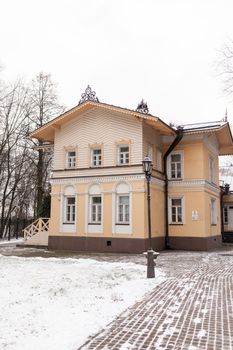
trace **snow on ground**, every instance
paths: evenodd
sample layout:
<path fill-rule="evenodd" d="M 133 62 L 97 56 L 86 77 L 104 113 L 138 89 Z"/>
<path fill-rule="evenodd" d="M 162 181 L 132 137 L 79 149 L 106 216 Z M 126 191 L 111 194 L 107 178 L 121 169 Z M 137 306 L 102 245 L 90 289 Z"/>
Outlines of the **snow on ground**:
<path fill-rule="evenodd" d="M 6 256 L 0 256 L 0 264 L 1 268 L 0 283 L 0 350 L 75 350 L 84 343 L 88 336 L 94 334 L 109 323 L 119 314 L 137 301 L 157 284 L 165 280 L 164 275 L 156 270 L 156 279 L 146 279 L 146 267 L 138 264 L 118 262 L 105 262 L 92 259 L 29 258 Z"/>
<path fill-rule="evenodd" d="M 23 242 L 23 238 L 18 238 L 20 239 L 12 239 L 9 241 L 6 239 L 0 239 L 0 245 L 1 245 L 17 244 L 17 243 L 19 244 Z"/>

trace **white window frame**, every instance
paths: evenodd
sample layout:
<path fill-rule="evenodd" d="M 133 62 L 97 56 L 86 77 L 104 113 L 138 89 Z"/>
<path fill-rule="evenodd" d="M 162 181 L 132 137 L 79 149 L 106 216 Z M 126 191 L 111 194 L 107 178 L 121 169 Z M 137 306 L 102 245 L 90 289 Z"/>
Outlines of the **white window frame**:
<path fill-rule="evenodd" d="M 118 235 L 131 235 L 132 233 L 132 191 L 131 187 L 128 183 L 124 182 L 120 182 L 115 184 L 114 189 L 112 195 L 112 233 Z M 118 205 L 120 196 L 128 196 L 129 198 L 129 221 L 125 222 L 118 222 L 119 213 L 119 209 Z"/>
<path fill-rule="evenodd" d="M 116 225 L 130 225 L 130 195 L 128 194 L 118 194 L 117 197 L 116 214 Z M 126 204 L 121 204 L 120 202 L 120 198 L 122 197 L 127 197 L 128 199 L 128 203 Z M 120 206 L 122 206 L 123 212 L 123 220 L 120 220 Z M 128 215 L 128 220 L 126 220 L 126 216 Z M 126 209 L 128 205 L 128 209 L 126 211 Z"/>
<path fill-rule="evenodd" d="M 66 168 L 71 169 L 76 167 L 76 151 L 74 150 L 70 150 L 66 152 Z M 75 154 L 71 156 L 70 154 L 73 153 Z"/>
<path fill-rule="evenodd" d="M 182 225 L 186 222 L 184 220 L 185 216 L 185 212 L 184 197 L 180 196 L 176 197 L 170 197 L 169 200 L 169 224 L 176 225 Z M 172 208 L 173 208 L 172 201 L 175 200 L 179 200 L 181 201 L 181 205 L 179 207 L 181 207 L 181 221 L 179 221 L 177 220 L 173 221 Z M 178 218 L 178 209 L 176 211 L 176 219 Z M 177 208 L 179 206 L 173 206 Z"/>
<path fill-rule="evenodd" d="M 214 158 L 211 156 L 209 156 L 209 177 L 211 182 L 214 183 L 215 183 L 215 169 Z"/>
<path fill-rule="evenodd" d="M 119 145 L 118 146 L 118 165 L 122 166 L 127 165 L 129 165 L 130 161 L 130 149 L 129 144 L 121 144 Z M 128 151 L 126 151 L 122 152 L 121 149 L 123 148 L 128 148 Z"/>
<path fill-rule="evenodd" d="M 168 162 L 168 167 L 169 173 L 168 171 L 169 179 L 172 180 L 182 180 L 184 177 L 184 152 L 182 151 L 174 151 L 169 155 Z M 176 177 L 172 177 L 172 156 L 175 155 L 179 155 L 180 157 L 180 166 L 181 175 L 179 178 L 177 175 L 177 166 L 175 166 Z M 175 163 L 179 163 L 179 162 L 175 162 Z"/>
<path fill-rule="evenodd" d="M 64 219 L 64 224 L 75 224 L 76 218 L 76 197 L 74 196 L 65 196 L 65 202 Z M 72 204 L 70 204 L 68 203 L 69 199 L 74 199 L 74 203 Z M 68 219 L 68 214 L 71 217 L 69 218 Z"/>
<path fill-rule="evenodd" d="M 217 203 L 216 198 L 211 198 L 210 205 L 210 220 L 211 225 L 216 225 L 217 223 Z"/>
<path fill-rule="evenodd" d="M 100 225 L 102 224 L 102 196 L 100 195 L 91 195 L 89 199 L 89 224 Z M 100 203 L 93 203 L 93 199 L 96 198 L 100 198 Z M 93 220 L 93 210 L 95 207 L 95 217 Z M 100 215 L 100 220 L 98 217 L 99 213 Z"/>
<path fill-rule="evenodd" d="M 102 149 L 97 147 L 91 150 L 91 166 L 94 167 L 101 167 L 102 163 Z M 100 153 L 96 155 L 93 153 L 96 151 L 100 151 Z"/>

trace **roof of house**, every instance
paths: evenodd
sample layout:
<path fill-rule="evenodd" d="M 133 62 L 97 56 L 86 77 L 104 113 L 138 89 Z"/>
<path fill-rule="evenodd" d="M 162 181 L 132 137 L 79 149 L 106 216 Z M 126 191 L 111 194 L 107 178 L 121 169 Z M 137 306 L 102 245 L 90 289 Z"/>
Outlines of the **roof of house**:
<path fill-rule="evenodd" d="M 229 155 L 233 154 L 233 139 L 231 130 L 228 122 L 224 120 L 221 120 L 221 121 L 197 123 L 193 124 L 187 124 L 182 126 L 182 127 L 184 134 L 189 135 L 211 133 L 216 135 L 219 145 L 219 155 Z"/>
<path fill-rule="evenodd" d="M 54 139 L 55 129 L 59 128 L 63 125 L 68 122 L 85 112 L 91 109 L 97 108 L 112 112 L 123 114 L 144 120 L 148 124 L 158 130 L 164 135 L 175 135 L 176 131 L 171 127 L 164 122 L 159 118 L 148 113 L 144 113 L 104 103 L 93 101 L 88 100 L 80 104 L 69 110 L 45 124 L 31 133 L 30 137 L 36 138 L 42 141 L 53 142 Z"/>
<path fill-rule="evenodd" d="M 136 111 L 129 109 L 100 102 L 96 99 L 94 100 L 87 100 L 78 104 L 78 105 L 50 121 L 31 133 L 30 137 L 36 138 L 42 141 L 53 143 L 56 129 L 58 129 L 63 125 L 86 112 L 92 109 L 101 109 L 110 112 L 124 114 L 139 119 L 143 120 L 149 125 L 160 132 L 163 135 L 172 136 L 176 136 L 176 130 L 164 122 L 159 118 L 148 113 L 144 113 L 139 110 Z M 185 135 L 211 133 L 216 135 L 219 145 L 219 155 L 229 155 L 233 154 L 233 140 L 231 130 L 228 122 L 224 121 L 217 121 L 215 122 L 200 123 L 183 125 L 177 128 L 181 129 Z"/>

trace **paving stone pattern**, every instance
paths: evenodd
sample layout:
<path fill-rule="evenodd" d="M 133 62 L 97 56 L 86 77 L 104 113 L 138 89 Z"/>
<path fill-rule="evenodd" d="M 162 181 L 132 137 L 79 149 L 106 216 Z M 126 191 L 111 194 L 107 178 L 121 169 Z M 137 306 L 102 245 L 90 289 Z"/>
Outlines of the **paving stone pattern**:
<path fill-rule="evenodd" d="M 162 350 L 233 350 L 233 250 L 208 253 L 196 253 L 174 252 L 161 254 L 158 260 L 158 268 L 165 272 L 168 277 L 166 281 L 156 287 L 139 302 L 122 314 L 104 330 L 90 339 L 79 349 L 112 350 L 145 350 L 149 349 Z"/>

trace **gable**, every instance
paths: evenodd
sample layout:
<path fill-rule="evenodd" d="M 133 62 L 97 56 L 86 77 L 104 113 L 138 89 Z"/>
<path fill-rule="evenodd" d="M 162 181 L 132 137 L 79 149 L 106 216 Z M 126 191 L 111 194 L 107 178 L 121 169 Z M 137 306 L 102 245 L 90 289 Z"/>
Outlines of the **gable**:
<path fill-rule="evenodd" d="M 56 147 L 63 147 L 66 145 L 74 145 L 78 144 L 81 147 L 86 147 L 87 145 L 104 143 L 107 145 L 122 140 L 131 140 L 131 142 L 136 143 L 140 142 L 142 138 L 142 124 L 140 119 L 122 115 L 116 115 L 116 113 L 97 109 L 99 108 L 92 108 L 92 109 L 78 115 L 70 121 L 62 125 L 55 133 L 55 141 Z"/>
<path fill-rule="evenodd" d="M 114 113 L 118 119 L 120 115 L 121 116 L 128 116 L 129 118 L 143 120 L 149 125 L 154 128 L 158 130 L 163 134 L 168 135 L 174 135 L 175 131 L 169 126 L 158 118 L 149 114 L 146 114 L 131 110 L 102 103 L 90 101 L 88 101 L 77 106 L 58 117 L 49 122 L 40 128 L 36 130 L 30 134 L 31 137 L 36 138 L 42 141 L 54 142 L 55 130 L 59 129 L 64 125 L 70 122 L 76 118 L 93 109 L 98 110 L 100 114 L 104 111 L 108 113 Z"/>

